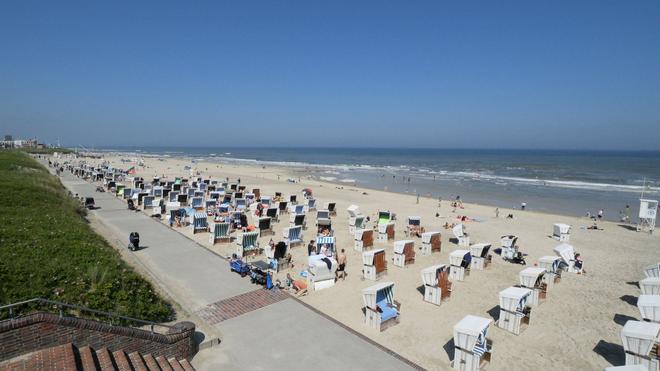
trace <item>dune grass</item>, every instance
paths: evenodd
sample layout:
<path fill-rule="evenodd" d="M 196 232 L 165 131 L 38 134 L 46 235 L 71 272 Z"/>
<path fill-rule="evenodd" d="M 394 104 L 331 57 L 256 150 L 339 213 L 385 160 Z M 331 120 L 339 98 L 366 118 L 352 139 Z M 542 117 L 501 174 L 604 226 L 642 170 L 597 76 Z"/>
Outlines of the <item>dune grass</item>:
<path fill-rule="evenodd" d="M 152 285 L 130 268 L 103 238 L 95 233 L 84 219 L 85 211 L 68 193 L 57 178 L 24 152 L 15 150 L 0 150 L 0 305 L 37 297 L 60 301 L 156 322 L 173 320 L 174 312 L 170 305 L 155 292 Z M 0 312 L 0 318 L 5 318 L 8 313 Z"/>

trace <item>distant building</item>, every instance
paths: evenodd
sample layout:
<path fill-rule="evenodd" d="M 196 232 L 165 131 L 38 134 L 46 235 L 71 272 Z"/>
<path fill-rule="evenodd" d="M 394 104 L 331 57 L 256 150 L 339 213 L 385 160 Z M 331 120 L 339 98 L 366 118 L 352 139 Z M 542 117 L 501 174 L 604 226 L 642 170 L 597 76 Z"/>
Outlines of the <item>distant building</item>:
<path fill-rule="evenodd" d="M 13 139 L 12 135 L 5 135 L 4 140 L 5 142 L 9 142 L 13 141 Z"/>

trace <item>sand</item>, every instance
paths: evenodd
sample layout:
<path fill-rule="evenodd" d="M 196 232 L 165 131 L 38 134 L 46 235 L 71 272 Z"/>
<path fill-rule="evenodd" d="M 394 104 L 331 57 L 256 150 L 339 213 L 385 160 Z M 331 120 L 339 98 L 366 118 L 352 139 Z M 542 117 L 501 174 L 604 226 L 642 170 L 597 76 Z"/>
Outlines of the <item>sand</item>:
<path fill-rule="evenodd" d="M 422 197 L 417 205 L 415 196 L 361 188 L 345 184 L 334 184 L 307 178 L 304 170 L 242 165 L 231 165 L 200 162 L 195 166 L 203 177 L 239 179 L 248 189 L 259 188 L 262 195 L 273 195 L 276 190 L 286 195 L 295 194 L 302 200 L 301 188 L 311 187 L 320 209 L 329 202 L 336 202 L 338 213 L 333 221 L 339 249 L 345 249 L 348 257 L 347 278 L 331 288 L 310 293 L 301 300 L 427 369 L 436 370 L 449 369 L 452 350 L 453 326 L 467 314 L 497 318 L 498 292 L 518 283 L 518 273 L 525 267 L 506 262 L 494 254 L 492 267 L 484 271 L 472 271 L 464 282 L 455 282 L 451 299 L 439 306 L 427 303 L 418 289 L 422 284 L 419 270 L 432 265 L 449 262 L 448 254 L 459 247 L 450 241 L 451 231 L 441 227 L 447 222 L 455 222 L 458 214 L 484 221 L 465 223 L 472 243 L 487 242 L 498 248 L 501 235 L 512 234 L 519 236 L 520 250 L 527 254 L 528 266 L 533 266 L 542 255 L 554 255 L 552 249 L 560 243 L 550 237 L 553 224 L 560 222 L 572 225 L 571 243 L 582 255 L 588 275 L 564 273 L 562 281 L 549 292 L 548 297 L 538 308 L 533 309 L 530 326 L 518 336 L 491 325 L 488 337 L 495 341 L 489 370 L 554 369 L 558 370 L 599 369 L 625 362 L 619 333 L 626 320 L 641 318 L 635 303 L 640 293 L 635 283 L 644 277 L 643 267 L 660 261 L 660 236 L 636 232 L 625 226 L 610 222 L 598 223 L 603 230 L 594 231 L 579 228 L 592 224 L 587 219 L 525 211 L 500 209 L 500 218 L 495 218 L 494 207 L 466 203 L 454 213 L 446 200 L 439 209 L 437 200 Z M 353 237 L 349 234 L 346 207 L 357 203 L 364 215 L 371 215 L 373 221 L 378 210 L 388 209 L 397 214 L 396 240 L 404 239 L 405 220 L 408 215 L 421 216 L 426 231 L 437 230 L 442 231 L 442 251 L 429 256 L 418 254 L 415 263 L 404 268 L 391 265 L 393 243 L 376 243 L 376 247 L 385 248 L 389 262 L 387 275 L 379 281 L 395 281 L 395 297 L 402 305 L 400 323 L 380 333 L 363 324 L 361 290 L 375 283 L 361 278 L 361 254 L 353 249 Z M 144 158 L 145 166 L 138 168 L 138 175 L 149 179 L 155 175 L 170 177 L 191 175 L 182 169 L 190 160 L 171 158 L 164 159 Z M 210 245 L 207 234 L 192 235 L 189 228 L 179 228 L 181 232 L 226 257 L 235 251 L 235 243 Z M 296 267 L 278 273 L 281 278 L 288 272 L 297 275 L 304 267 L 307 253 L 305 244 L 292 250 Z M 304 237 L 305 242 L 315 238 L 315 213 L 311 211 Z M 288 227 L 288 216 L 274 224 L 276 241 L 281 239 L 283 229 Z M 129 167 L 117 156 L 106 158 L 116 167 Z M 513 221 L 502 218 L 509 213 L 515 214 Z M 288 183 L 287 178 L 301 179 L 300 183 Z M 263 247 L 271 236 L 264 236 L 260 241 Z M 416 249 L 422 241 L 416 238 Z M 218 265 L 228 264 L 219 260 Z"/>

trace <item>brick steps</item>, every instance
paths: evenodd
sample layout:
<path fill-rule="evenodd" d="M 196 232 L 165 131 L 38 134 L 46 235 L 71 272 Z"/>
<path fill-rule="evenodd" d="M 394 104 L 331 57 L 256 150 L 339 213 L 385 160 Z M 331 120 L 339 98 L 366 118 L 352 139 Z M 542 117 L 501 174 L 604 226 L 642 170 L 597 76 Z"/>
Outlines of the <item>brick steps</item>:
<path fill-rule="evenodd" d="M 53 347 L 33 352 L 2 363 L 0 365 L 0 371 L 26 371 L 30 370 L 51 371 L 194 371 L 194 369 L 186 359 L 167 358 L 162 356 L 154 357 L 150 354 L 143 355 L 138 352 L 127 354 L 123 349 L 111 352 L 106 348 L 95 350 L 88 346 L 79 348 L 70 343 Z"/>

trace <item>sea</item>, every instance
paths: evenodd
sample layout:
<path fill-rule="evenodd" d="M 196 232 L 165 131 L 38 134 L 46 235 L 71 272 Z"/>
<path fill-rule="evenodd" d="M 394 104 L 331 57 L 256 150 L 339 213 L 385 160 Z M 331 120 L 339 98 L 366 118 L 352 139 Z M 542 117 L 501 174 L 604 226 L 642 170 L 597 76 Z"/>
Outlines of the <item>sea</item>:
<path fill-rule="evenodd" d="M 448 149 L 362 148 L 336 148 L 308 147 L 304 148 L 230 147 L 105 147 L 94 151 L 124 152 L 126 156 L 165 157 L 183 157 L 193 162 L 201 160 L 223 163 L 251 164 L 269 168 L 289 168 L 297 174 L 346 186 L 353 185 L 375 189 L 431 197 L 433 201 L 423 198 L 421 202 L 437 202 L 438 198 L 448 201 L 460 197 L 462 201 L 496 207 L 520 209 L 524 202 L 527 210 L 575 216 L 595 215 L 601 209 L 606 220 L 619 221 L 625 208 L 629 205 L 633 222 L 638 214 L 640 198 L 660 199 L 660 151 L 595 151 L 527 150 Z"/>

